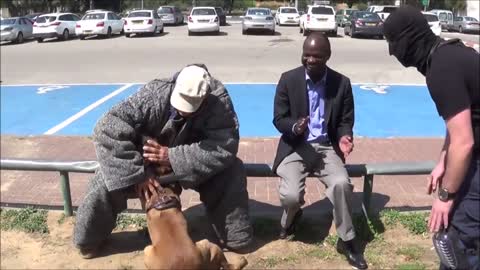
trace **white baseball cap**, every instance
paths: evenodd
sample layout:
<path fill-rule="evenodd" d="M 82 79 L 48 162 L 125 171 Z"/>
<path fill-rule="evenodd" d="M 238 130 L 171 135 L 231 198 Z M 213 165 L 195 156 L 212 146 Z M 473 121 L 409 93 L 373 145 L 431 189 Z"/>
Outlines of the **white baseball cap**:
<path fill-rule="evenodd" d="M 192 113 L 198 110 L 204 99 L 210 92 L 210 84 L 211 78 L 208 72 L 204 69 L 198 66 L 192 65 L 182 69 L 177 78 L 170 100 L 171 105 L 178 110 L 183 112 Z"/>

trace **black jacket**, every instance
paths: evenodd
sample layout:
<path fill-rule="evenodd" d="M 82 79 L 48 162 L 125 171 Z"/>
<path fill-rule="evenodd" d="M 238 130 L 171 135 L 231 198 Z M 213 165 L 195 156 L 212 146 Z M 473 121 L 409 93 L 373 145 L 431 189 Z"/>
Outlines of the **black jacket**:
<path fill-rule="evenodd" d="M 274 173 L 278 166 L 284 158 L 293 152 L 297 145 L 305 140 L 304 134 L 300 135 L 296 135 L 292 132 L 292 128 L 295 122 L 301 117 L 305 117 L 309 115 L 309 103 L 305 75 L 305 68 L 302 66 L 282 74 L 277 87 L 274 102 L 274 115 L 273 124 L 282 134 L 278 145 L 277 152 L 273 166 Z M 338 141 L 342 136 L 347 135 L 353 136 L 354 114 L 354 102 L 350 80 L 345 76 L 327 67 L 325 103 L 325 119 L 328 132 L 328 137 L 342 160 L 344 160 L 338 147 Z"/>

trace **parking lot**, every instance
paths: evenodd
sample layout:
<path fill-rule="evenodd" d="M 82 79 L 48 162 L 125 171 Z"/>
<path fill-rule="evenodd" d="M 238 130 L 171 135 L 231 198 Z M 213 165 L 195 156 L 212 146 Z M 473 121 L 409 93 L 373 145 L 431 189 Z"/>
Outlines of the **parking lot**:
<path fill-rule="evenodd" d="M 188 63 L 201 62 L 208 66 L 213 75 L 227 82 L 263 82 L 276 83 L 282 72 L 300 65 L 301 46 L 304 38 L 297 27 L 276 27 L 276 35 L 242 35 L 241 24 L 235 23 L 221 28 L 221 33 L 217 36 L 202 35 L 188 36 L 186 25 L 165 27 L 165 33 L 152 37 L 147 36 L 127 38 L 123 36 L 115 36 L 109 39 L 103 39 L 94 37 L 86 40 L 72 39 L 67 41 L 47 40 L 42 43 L 31 41 L 21 44 L 2 44 L 1 49 L 1 84 L 63 83 L 97 83 L 102 82 L 125 83 L 145 82 L 157 77 L 169 76 Z M 424 83 L 424 79 L 414 70 L 406 70 L 388 55 L 387 44 L 384 40 L 368 39 L 353 39 L 343 36 L 343 32 L 340 28 L 339 36 L 330 38 L 333 54 L 329 63 L 331 67 L 349 76 L 353 82 Z"/>

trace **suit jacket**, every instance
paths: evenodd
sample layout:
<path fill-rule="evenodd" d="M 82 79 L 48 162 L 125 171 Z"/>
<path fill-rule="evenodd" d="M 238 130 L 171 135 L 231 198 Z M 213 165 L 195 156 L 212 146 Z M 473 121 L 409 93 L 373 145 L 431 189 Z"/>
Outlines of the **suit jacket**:
<path fill-rule="evenodd" d="M 277 152 L 273 166 L 274 173 L 278 166 L 285 157 L 292 153 L 299 144 L 305 141 L 305 134 L 297 135 L 293 133 L 292 128 L 299 118 L 309 116 L 309 102 L 306 83 L 305 72 L 305 68 L 302 66 L 282 74 L 276 89 L 274 104 L 274 115 L 273 124 L 282 134 L 278 145 Z M 338 146 L 338 141 L 342 136 L 347 135 L 353 136 L 354 114 L 354 104 L 351 84 L 349 78 L 327 67 L 326 89 L 325 96 L 325 122 L 329 139 L 340 158 L 344 160 L 343 156 Z"/>

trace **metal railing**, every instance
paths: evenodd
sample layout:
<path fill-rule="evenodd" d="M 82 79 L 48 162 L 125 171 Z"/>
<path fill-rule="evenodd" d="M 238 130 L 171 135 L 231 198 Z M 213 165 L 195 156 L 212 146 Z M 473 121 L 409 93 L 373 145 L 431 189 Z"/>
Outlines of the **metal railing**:
<path fill-rule="evenodd" d="M 63 162 L 42 160 L 40 161 L 11 159 L 2 159 L 0 162 L 0 170 L 46 171 L 58 171 L 60 175 L 61 186 L 64 203 L 64 211 L 66 216 L 73 216 L 73 211 L 70 188 L 69 172 L 82 173 L 94 173 L 99 166 L 98 161 L 64 161 Z M 347 164 L 346 168 L 350 177 L 364 177 L 363 200 L 362 209 L 367 218 L 370 213 L 370 202 L 372 194 L 374 175 L 416 175 L 429 174 L 435 165 L 434 161 L 425 161 L 421 162 L 392 162 L 365 164 Z M 258 163 L 245 163 L 246 173 L 248 177 L 276 177 L 277 175 L 272 172 L 271 165 Z"/>

